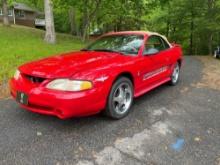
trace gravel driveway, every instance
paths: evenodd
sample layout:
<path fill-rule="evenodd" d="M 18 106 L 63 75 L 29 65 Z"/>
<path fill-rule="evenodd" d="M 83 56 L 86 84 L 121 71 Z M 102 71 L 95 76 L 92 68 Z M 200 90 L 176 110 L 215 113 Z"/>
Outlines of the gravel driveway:
<path fill-rule="evenodd" d="M 76 165 L 117 165 L 121 164 L 132 165 L 143 165 L 147 164 L 152 165 L 172 164 L 197 165 L 220 165 L 220 91 L 205 87 L 200 87 L 196 86 L 203 78 L 203 64 L 196 58 L 190 57 L 186 57 L 181 79 L 179 85 L 175 87 L 164 85 L 135 100 L 135 103 L 132 111 L 127 118 L 118 121 L 114 121 L 99 115 L 83 118 L 78 118 L 62 121 L 56 118 L 31 113 L 23 110 L 12 100 L 0 100 L 0 164 L 5 165 L 15 164 L 20 165 Z"/>

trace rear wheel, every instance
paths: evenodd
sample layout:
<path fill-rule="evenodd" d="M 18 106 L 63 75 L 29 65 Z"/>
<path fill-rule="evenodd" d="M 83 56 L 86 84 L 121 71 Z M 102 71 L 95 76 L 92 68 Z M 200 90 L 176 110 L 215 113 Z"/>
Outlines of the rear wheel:
<path fill-rule="evenodd" d="M 176 63 L 172 73 L 171 78 L 170 85 L 173 85 L 174 86 L 178 83 L 180 74 L 180 67 L 179 63 Z"/>
<path fill-rule="evenodd" d="M 129 79 L 125 77 L 120 77 L 113 85 L 107 101 L 107 105 L 105 110 L 105 114 L 110 117 L 114 119 L 120 119 L 126 117 L 129 112 L 133 102 L 133 85 L 130 79 Z"/>

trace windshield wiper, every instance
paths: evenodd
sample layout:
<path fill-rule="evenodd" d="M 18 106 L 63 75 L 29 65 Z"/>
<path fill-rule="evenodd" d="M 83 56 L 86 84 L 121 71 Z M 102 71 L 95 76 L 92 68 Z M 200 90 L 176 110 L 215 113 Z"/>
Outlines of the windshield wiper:
<path fill-rule="evenodd" d="M 95 49 L 90 51 L 94 51 L 107 52 L 118 53 L 124 55 L 124 53 L 122 53 L 122 52 L 109 49 Z"/>
<path fill-rule="evenodd" d="M 89 49 L 84 48 L 79 51 L 89 51 Z"/>

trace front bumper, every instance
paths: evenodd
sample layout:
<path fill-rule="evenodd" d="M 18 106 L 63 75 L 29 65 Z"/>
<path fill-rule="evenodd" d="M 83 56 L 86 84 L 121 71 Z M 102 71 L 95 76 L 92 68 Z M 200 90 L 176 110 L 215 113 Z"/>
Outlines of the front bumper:
<path fill-rule="evenodd" d="M 11 79 L 9 83 L 10 87 L 11 94 L 15 100 L 18 91 L 23 92 L 28 95 L 28 105 L 19 104 L 25 109 L 34 112 L 47 115 L 51 115 L 56 116 L 61 119 L 64 119 L 72 117 L 77 117 L 90 115 L 95 114 L 101 111 L 105 106 L 107 97 L 104 93 L 102 88 L 95 88 L 91 90 L 79 92 L 71 92 L 55 91 L 47 89 L 45 87 L 34 84 L 27 80 L 21 79 L 19 80 Z"/>

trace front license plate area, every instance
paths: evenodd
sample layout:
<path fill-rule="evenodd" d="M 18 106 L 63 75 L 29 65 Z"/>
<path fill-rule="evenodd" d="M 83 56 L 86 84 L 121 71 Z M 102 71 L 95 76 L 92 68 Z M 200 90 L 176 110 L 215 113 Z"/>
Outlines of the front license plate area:
<path fill-rule="evenodd" d="M 18 102 L 24 105 L 28 105 L 28 95 L 22 92 L 17 92 L 17 94 L 16 98 L 17 102 Z"/>

